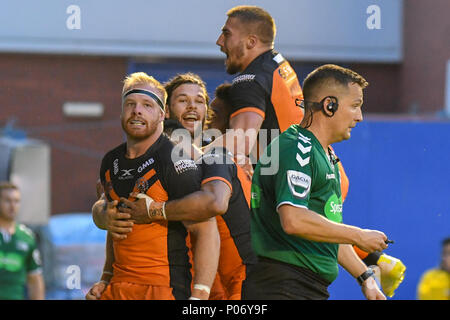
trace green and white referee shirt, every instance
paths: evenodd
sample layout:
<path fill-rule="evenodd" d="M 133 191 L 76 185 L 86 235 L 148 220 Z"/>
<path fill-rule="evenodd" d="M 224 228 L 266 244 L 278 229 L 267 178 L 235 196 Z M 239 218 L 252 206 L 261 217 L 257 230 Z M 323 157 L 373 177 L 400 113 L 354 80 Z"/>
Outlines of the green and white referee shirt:
<path fill-rule="evenodd" d="M 15 231 L 12 235 L 4 230 L 0 229 L 0 300 L 19 300 L 25 298 L 25 287 L 28 274 L 41 273 L 41 261 L 39 252 L 37 248 L 35 238 L 31 230 L 22 224 L 16 224 Z"/>
<path fill-rule="evenodd" d="M 334 281 L 338 274 L 337 256 L 338 252 L 338 244 L 310 241 L 300 237 L 286 234 L 282 228 L 277 208 L 285 204 L 308 209 L 332 221 L 342 223 L 342 200 L 338 165 L 331 160 L 312 132 L 297 125 L 293 125 L 269 144 L 255 169 L 252 184 L 252 218 L 251 222 L 252 244 L 257 255 L 273 259 L 311 270 L 330 282 Z M 269 166 L 269 155 L 273 165 L 273 161 L 279 161 L 279 167 L 277 172 L 272 174 L 264 174 L 264 168 Z"/>

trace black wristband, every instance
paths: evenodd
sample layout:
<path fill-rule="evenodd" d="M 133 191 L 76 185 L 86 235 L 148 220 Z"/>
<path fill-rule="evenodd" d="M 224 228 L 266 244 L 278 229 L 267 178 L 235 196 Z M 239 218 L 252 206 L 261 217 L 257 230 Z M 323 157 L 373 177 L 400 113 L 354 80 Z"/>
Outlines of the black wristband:
<path fill-rule="evenodd" d="M 363 273 L 358 277 L 356 279 L 359 285 L 362 286 L 363 282 L 369 278 L 374 275 L 374 271 L 373 270 L 369 268 L 368 270 Z"/>

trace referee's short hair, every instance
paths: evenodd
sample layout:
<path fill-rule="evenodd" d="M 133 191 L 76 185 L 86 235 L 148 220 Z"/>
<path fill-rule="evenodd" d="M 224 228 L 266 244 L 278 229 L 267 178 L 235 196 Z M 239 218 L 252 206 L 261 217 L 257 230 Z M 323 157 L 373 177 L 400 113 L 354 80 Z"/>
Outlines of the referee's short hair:
<path fill-rule="evenodd" d="M 351 83 L 355 83 L 359 85 L 362 89 L 366 88 L 369 84 L 362 76 L 355 72 L 347 68 L 332 64 L 327 64 L 319 67 L 310 73 L 308 75 L 303 82 L 302 88 L 305 101 L 311 100 L 315 98 L 316 92 L 321 87 L 334 84 L 342 85 L 343 87 L 347 87 Z"/>
<path fill-rule="evenodd" d="M 249 26 L 249 33 L 253 33 L 259 38 L 261 42 L 267 45 L 273 46 L 274 41 L 276 34 L 276 26 L 274 20 L 270 14 L 265 10 L 260 7 L 256 6 L 244 5 L 234 7 L 227 12 L 227 16 L 230 18 L 237 18 L 242 23 Z"/>

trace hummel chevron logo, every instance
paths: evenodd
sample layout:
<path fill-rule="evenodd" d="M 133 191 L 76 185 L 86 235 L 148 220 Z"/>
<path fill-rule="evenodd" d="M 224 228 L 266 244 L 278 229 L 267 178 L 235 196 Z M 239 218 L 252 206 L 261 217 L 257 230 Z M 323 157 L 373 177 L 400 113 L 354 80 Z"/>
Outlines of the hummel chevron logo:
<path fill-rule="evenodd" d="M 298 144 L 298 148 L 303 154 L 308 153 L 311 151 L 312 146 L 306 147 L 304 147 L 299 141 Z"/>
<path fill-rule="evenodd" d="M 306 144 L 311 144 L 311 138 L 309 138 L 305 136 L 300 133 L 299 132 L 298 138 Z"/>
<path fill-rule="evenodd" d="M 304 159 L 297 153 L 296 155 L 296 159 L 298 162 L 302 167 L 308 164 L 310 160 L 310 157 L 308 157 Z"/>

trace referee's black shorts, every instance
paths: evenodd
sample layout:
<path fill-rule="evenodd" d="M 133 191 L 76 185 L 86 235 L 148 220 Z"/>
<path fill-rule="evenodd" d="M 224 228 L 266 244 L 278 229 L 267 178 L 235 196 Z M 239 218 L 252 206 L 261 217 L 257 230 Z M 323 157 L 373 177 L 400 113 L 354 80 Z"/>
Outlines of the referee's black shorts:
<path fill-rule="evenodd" d="M 328 287 L 330 283 L 311 270 L 264 257 L 258 257 L 259 262 L 250 269 L 246 279 L 243 283 L 242 292 L 242 300 L 325 300 L 329 298 Z"/>

